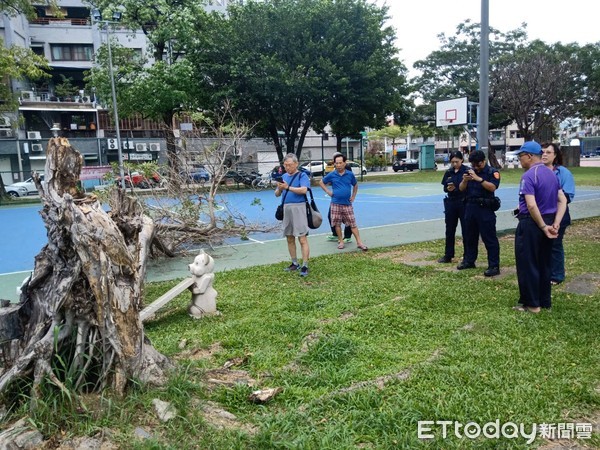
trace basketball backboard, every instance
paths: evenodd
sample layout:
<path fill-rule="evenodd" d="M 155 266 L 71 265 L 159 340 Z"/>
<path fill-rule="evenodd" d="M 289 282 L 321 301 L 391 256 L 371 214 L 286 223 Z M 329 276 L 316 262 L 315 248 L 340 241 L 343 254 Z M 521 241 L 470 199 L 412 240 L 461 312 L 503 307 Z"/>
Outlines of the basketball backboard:
<path fill-rule="evenodd" d="M 458 125 L 463 125 L 467 124 L 467 97 L 460 98 L 452 99 L 436 102 L 436 127 L 444 127 Z"/>

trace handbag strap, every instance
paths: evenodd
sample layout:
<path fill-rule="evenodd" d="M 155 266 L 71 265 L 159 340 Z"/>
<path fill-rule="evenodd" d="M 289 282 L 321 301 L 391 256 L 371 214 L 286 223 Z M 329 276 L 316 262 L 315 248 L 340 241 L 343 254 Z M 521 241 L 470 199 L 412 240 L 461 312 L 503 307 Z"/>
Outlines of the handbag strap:
<path fill-rule="evenodd" d="M 312 194 L 312 189 L 309 187 L 307 187 L 307 191 L 310 195 L 310 200 L 313 201 L 314 201 L 313 192 Z M 305 200 L 308 204 L 308 197 L 305 193 L 304 195 L 305 196 Z"/>
<path fill-rule="evenodd" d="M 299 172 L 295 174 L 290 181 L 288 188 L 285 192 L 282 198 L 281 204 L 283 205 L 285 203 L 285 199 L 289 190 L 289 186 L 290 188 L 292 184 L 297 175 L 301 173 L 302 172 Z"/>

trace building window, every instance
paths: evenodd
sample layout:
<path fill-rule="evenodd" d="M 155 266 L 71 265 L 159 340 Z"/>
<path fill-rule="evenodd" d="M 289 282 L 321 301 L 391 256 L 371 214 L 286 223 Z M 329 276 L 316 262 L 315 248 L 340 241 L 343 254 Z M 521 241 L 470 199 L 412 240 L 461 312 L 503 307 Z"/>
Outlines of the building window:
<path fill-rule="evenodd" d="M 45 56 L 44 53 L 44 51 L 43 44 L 32 44 L 30 48 L 32 52 L 39 56 Z"/>
<path fill-rule="evenodd" d="M 93 46 L 84 44 L 57 44 L 55 45 L 51 45 L 52 59 L 54 61 L 92 61 Z"/>

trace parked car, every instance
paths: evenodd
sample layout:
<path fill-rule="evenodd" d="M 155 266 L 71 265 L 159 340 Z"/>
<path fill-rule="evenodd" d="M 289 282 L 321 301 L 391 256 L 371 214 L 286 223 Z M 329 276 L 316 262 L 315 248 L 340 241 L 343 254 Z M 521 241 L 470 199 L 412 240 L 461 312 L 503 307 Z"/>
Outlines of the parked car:
<path fill-rule="evenodd" d="M 150 179 L 146 178 L 143 173 L 134 171 L 129 174 L 125 176 L 125 186 L 128 188 L 132 187 L 144 189 L 148 189 L 152 186 L 157 186 L 161 183 L 162 179 L 160 175 L 155 171 Z M 116 183 L 120 185 L 120 175 L 116 179 Z"/>
<path fill-rule="evenodd" d="M 300 165 L 300 167 L 306 169 L 311 172 L 313 176 L 320 176 L 324 175 L 324 171 L 326 164 L 320 161 L 310 161 L 304 163 Z"/>
<path fill-rule="evenodd" d="M 394 161 L 392 167 L 394 172 L 403 171 L 403 172 L 416 170 L 419 169 L 419 165 L 418 160 L 414 159 L 402 159 Z"/>
<path fill-rule="evenodd" d="M 271 171 L 271 179 L 277 182 L 281 182 L 282 180 L 282 176 L 285 172 L 285 170 L 283 166 L 279 165 L 274 167 Z M 305 167 L 299 166 L 299 170 L 305 173 L 312 179 L 313 175 L 313 173 Z"/>
<path fill-rule="evenodd" d="M 519 159 L 517 151 L 507 151 L 505 154 L 505 164 L 517 164 L 519 163 Z"/>
<path fill-rule="evenodd" d="M 8 195 L 15 198 L 20 197 L 25 197 L 31 195 L 37 195 L 38 191 L 32 177 L 22 182 L 18 182 L 5 187 L 6 191 Z M 43 182 L 44 180 L 44 175 L 40 175 L 40 181 Z"/>
<path fill-rule="evenodd" d="M 347 167 L 350 166 L 350 168 L 354 174 L 355 176 L 361 174 L 365 175 L 367 174 L 367 170 L 365 166 L 358 163 L 354 161 L 348 160 L 347 162 L 346 160 Z M 325 169 L 325 174 L 332 172 L 335 168 L 333 162 L 334 161 L 328 161 L 326 166 Z"/>
<path fill-rule="evenodd" d="M 196 166 L 194 167 L 190 167 L 187 172 L 185 171 L 181 172 L 180 175 L 185 178 L 186 176 L 190 183 L 198 183 L 202 184 L 210 180 L 210 173 L 206 170 L 204 166 Z"/>

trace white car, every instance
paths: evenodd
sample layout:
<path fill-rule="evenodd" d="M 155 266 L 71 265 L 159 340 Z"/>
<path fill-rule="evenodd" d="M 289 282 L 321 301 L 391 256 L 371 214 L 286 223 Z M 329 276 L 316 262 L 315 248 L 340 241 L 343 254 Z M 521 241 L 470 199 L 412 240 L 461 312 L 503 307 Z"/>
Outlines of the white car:
<path fill-rule="evenodd" d="M 507 151 L 505 154 L 505 163 L 508 164 L 512 164 L 519 163 L 519 159 L 518 154 L 516 151 Z"/>
<path fill-rule="evenodd" d="M 355 176 L 360 175 L 365 175 L 367 174 L 367 170 L 365 166 L 362 166 L 358 163 L 353 161 L 347 161 L 347 166 L 350 166 L 350 168 Z"/>
<path fill-rule="evenodd" d="M 8 195 L 12 197 L 25 197 L 31 195 L 37 195 L 38 191 L 32 177 L 22 182 L 18 182 L 10 185 L 5 188 Z M 44 180 L 44 175 L 40 175 L 40 181 L 43 182 Z"/>
<path fill-rule="evenodd" d="M 304 168 L 309 171 L 310 171 L 313 176 L 322 176 L 324 173 L 324 171 L 326 164 L 320 161 L 310 161 L 308 162 L 302 163 L 300 167 Z"/>

